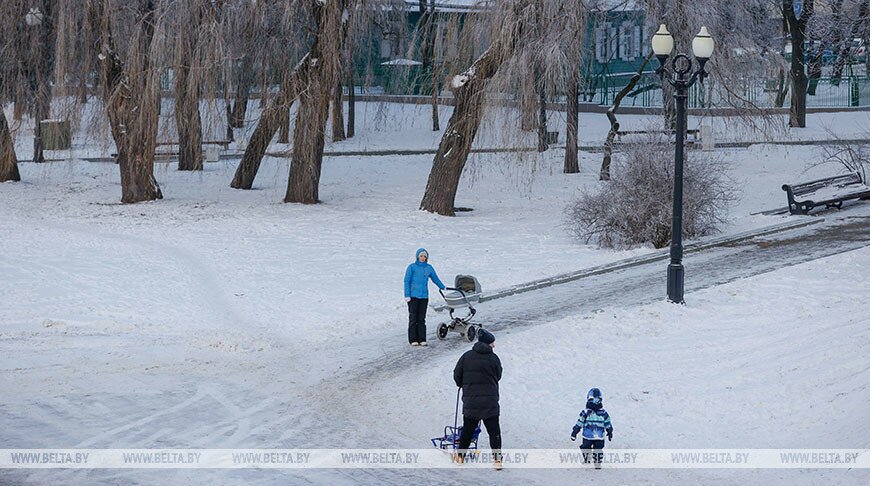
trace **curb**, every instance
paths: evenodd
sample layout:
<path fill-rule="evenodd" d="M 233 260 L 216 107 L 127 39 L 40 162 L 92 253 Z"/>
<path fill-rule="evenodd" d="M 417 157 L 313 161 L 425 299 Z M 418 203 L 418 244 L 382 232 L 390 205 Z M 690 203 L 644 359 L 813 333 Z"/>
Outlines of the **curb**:
<path fill-rule="evenodd" d="M 658 261 L 669 259 L 669 249 L 662 249 L 649 254 L 618 261 L 520 284 L 489 294 L 483 293 L 478 302 L 485 302 L 565 283 L 588 277 L 611 272 Z M 754 238 L 810 226 L 823 222 L 825 218 L 811 217 L 799 221 L 777 224 L 732 235 L 689 244 L 684 247 L 684 254 L 697 252 L 716 247 L 724 246 Z M 433 310 L 440 312 L 448 308 L 444 303 L 431 306 Z"/>

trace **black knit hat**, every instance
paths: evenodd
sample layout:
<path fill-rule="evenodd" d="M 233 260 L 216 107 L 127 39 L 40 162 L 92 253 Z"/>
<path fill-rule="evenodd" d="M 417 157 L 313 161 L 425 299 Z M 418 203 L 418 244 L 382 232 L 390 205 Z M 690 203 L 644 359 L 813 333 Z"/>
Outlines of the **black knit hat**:
<path fill-rule="evenodd" d="M 480 329 L 477 334 L 478 341 L 487 344 L 492 344 L 495 340 L 495 336 L 490 332 L 484 329 Z"/>

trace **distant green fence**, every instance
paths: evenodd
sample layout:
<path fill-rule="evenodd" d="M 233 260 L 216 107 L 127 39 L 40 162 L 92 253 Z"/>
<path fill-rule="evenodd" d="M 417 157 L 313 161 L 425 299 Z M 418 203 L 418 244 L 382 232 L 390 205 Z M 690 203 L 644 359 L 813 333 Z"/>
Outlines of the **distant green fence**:
<path fill-rule="evenodd" d="M 708 85 L 695 84 L 691 89 L 689 95 L 689 107 L 694 108 L 736 106 L 749 103 L 761 107 L 774 107 L 777 93 L 775 83 L 766 83 L 755 78 L 747 79 L 725 90 L 717 89 L 710 90 Z M 870 106 L 870 77 L 862 76 L 845 76 L 839 79 L 829 78 L 820 78 L 812 79 L 808 88 L 807 107 L 849 107 Z M 587 80 L 587 89 L 581 94 L 585 101 L 607 106 L 611 105 L 617 95 L 630 80 L 634 73 L 601 76 Z M 648 107 L 662 107 L 662 96 L 659 76 L 652 72 L 646 72 L 623 101 L 621 106 Z M 788 95 L 785 102 L 787 107 L 789 101 Z"/>

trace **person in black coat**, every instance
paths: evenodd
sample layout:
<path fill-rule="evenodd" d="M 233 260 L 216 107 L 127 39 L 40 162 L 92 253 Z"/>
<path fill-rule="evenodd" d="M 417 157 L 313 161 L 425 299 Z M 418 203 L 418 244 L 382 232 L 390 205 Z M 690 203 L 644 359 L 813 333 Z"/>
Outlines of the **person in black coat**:
<path fill-rule="evenodd" d="M 499 422 L 499 388 L 498 383 L 502 376 L 502 366 L 500 360 L 493 350 L 495 346 L 493 334 L 481 328 L 478 334 L 478 342 L 468 351 L 461 356 L 454 369 L 454 380 L 457 386 L 463 389 L 463 425 L 460 437 L 459 450 L 464 451 L 469 447 L 475 431 L 482 419 L 488 434 L 496 468 L 501 468 L 501 455 L 500 451 L 502 444 Z M 456 463 L 464 463 L 464 456 L 462 452 L 455 456 Z"/>

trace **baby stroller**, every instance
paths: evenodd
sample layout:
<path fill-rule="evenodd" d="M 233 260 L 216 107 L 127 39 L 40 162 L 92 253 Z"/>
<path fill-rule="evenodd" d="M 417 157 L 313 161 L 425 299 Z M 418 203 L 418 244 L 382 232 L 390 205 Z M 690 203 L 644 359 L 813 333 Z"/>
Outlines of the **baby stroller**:
<path fill-rule="evenodd" d="M 460 436 L 461 436 L 462 426 L 458 426 L 458 413 L 461 388 L 457 389 L 456 409 L 454 419 L 454 426 L 445 426 L 444 431 L 444 436 L 430 439 L 435 447 L 446 452 L 453 452 L 459 448 Z M 478 438 L 481 431 L 479 424 L 475 430 L 470 444 L 468 448 L 470 450 L 477 449 Z"/>
<path fill-rule="evenodd" d="M 476 313 L 474 306 L 480 300 L 481 287 L 477 279 L 469 275 L 456 275 L 455 280 L 455 286 L 439 291 L 449 310 L 451 323 L 439 323 L 436 331 L 437 337 L 443 341 L 451 330 L 458 332 L 470 342 L 474 341 L 477 335 L 478 327 L 470 323 Z M 454 316 L 454 310 L 467 307 L 468 311 L 467 316 L 461 317 Z"/>

